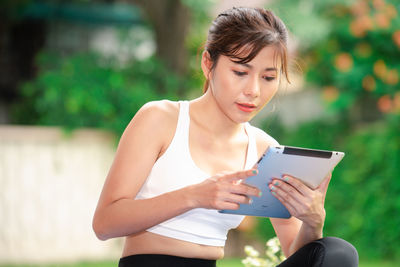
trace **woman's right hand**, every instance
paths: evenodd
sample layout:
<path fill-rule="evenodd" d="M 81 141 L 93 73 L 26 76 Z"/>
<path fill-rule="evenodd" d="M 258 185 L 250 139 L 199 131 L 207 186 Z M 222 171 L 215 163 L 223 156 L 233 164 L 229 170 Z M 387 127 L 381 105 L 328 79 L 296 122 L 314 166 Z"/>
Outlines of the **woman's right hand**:
<path fill-rule="evenodd" d="M 223 209 L 230 209 L 234 210 L 239 208 L 239 204 L 246 204 L 250 203 L 250 196 L 260 196 L 261 192 L 258 188 L 252 186 L 245 183 L 246 178 L 256 175 L 258 172 L 257 168 L 234 172 L 222 172 L 198 184 L 188 187 L 189 200 L 190 198 L 192 208 L 202 208 L 222 210 Z"/>

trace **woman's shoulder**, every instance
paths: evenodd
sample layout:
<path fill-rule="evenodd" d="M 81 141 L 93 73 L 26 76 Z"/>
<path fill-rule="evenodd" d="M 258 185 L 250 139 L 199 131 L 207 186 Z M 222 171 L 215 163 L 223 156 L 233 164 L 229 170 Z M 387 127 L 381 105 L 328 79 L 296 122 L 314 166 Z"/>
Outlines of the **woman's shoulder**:
<path fill-rule="evenodd" d="M 279 145 L 278 141 L 263 130 L 257 127 L 250 125 L 256 141 L 258 153 L 261 155 L 259 155 L 260 157 L 269 146 L 274 146 Z"/>
<path fill-rule="evenodd" d="M 179 111 L 179 102 L 175 101 L 165 100 L 159 100 L 153 101 L 148 102 L 141 107 L 134 117 L 139 120 L 146 121 L 146 125 L 150 127 L 154 127 L 165 131 L 169 127 L 174 127 L 178 119 Z"/>
<path fill-rule="evenodd" d="M 157 101 L 152 101 L 148 102 L 141 107 L 137 114 L 140 115 L 148 117 L 150 116 L 152 117 L 166 119 L 173 117 L 174 117 L 178 114 L 179 110 L 179 104 L 177 101 L 163 100 L 155 100 Z"/>
<path fill-rule="evenodd" d="M 158 134 L 162 132 L 166 133 L 170 128 L 172 129 L 176 123 L 178 118 L 179 108 L 179 103 L 174 101 L 166 100 L 158 100 L 154 101 L 148 102 L 141 107 L 136 113 L 129 124 L 127 128 L 128 130 L 133 128 L 139 130 L 141 132 L 145 131 L 149 134 Z"/>
<path fill-rule="evenodd" d="M 139 142 L 146 142 L 151 139 L 151 144 L 155 146 L 158 151 L 164 147 L 173 136 L 178 118 L 179 110 L 179 103 L 177 102 L 166 100 L 160 100 L 156 101 L 152 101 L 145 104 L 138 110 L 126 128 L 120 140 L 127 140 L 128 144 L 134 140 L 142 140 Z"/>

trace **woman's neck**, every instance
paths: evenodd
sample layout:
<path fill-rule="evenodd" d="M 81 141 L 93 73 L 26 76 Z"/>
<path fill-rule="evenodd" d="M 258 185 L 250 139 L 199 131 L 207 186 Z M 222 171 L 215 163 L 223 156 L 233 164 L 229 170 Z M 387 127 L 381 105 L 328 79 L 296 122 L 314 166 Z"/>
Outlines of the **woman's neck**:
<path fill-rule="evenodd" d="M 239 134 L 243 132 L 244 124 L 235 122 L 223 113 L 211 92 L 207 92 L 200 97 L 191 101 L 190 106 L 190 113 L 191 119 L 197 123 L 208 132 L 214 136 L 220 138 L 225 138 L 230 139 L 235 137 Z"/>

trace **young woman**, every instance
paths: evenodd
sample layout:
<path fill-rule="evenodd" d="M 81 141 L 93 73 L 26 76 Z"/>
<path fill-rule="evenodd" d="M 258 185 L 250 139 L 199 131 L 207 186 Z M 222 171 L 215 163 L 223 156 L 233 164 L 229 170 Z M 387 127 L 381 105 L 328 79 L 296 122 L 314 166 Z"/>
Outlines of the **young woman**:
<path fill-rule="evenodd" d="M 121 138 L 115 158 L 105 183 L 93 221 L 93 229 L 100 240 L 126 236 L 124 249 L 118 266 L 216 266 L 216 260 L 223 257 L 227 231 L 239 225 L 244 216 L 217 213 L 222 209 L 237 209 L 241 203 L 249 203 L 250 196 L 259 196 L 260 189 L 246 185 L 245 179 L 257 173 L 255 164 L 267 147 L 278 144 L 271 136 L 247 123 L 272 99 L 277 91 L 282 76 L 287 79 L 287 31 L 281 20 L 268 10 L 247 8 L 233 8 L 221 14 L 213 21 L 202 57 L 201 66 L 206 79 L 203 95 L 195 100 L 174 102 L 165 100 L 148 103 L 139 110 L 127 127 Z M 288 258 L 281 266 L 357 266 L 357 252 L 348 242 L 337 238 L 323 238 L 322 232 L 325 218 L 324 201 L 330 179 L 330 175 L 316 190 L 311 190 L 295 177 L 280 177 L 268 185 L 275 196 L 286 206 L 293 216 L 291 219 L 270 219 L 281 244 L 283 251 Z"/>

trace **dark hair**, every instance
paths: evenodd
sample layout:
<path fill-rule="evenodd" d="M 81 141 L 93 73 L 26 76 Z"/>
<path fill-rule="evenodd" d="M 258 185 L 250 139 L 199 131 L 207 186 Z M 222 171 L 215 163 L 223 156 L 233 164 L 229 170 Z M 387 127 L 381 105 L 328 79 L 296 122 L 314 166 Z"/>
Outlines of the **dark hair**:
<path fill-rule="evenodd" d="M 274 45 L 278 50 L 278 55 L 282 61 L 281 70 L 285 75 L 286 80 L 289 82 L 288 75 L 288 62 L 287 49 L 288 33 L 285 24 L 272 11 L 259 8 L 247 8 L 243 7 L 237 8 L 235 7 L 219 14 L 210 27 L 207 40 L 205 45 L 205 49 L 209 54 L 213 63 L 212 68 L 215 68 L 218 59 L 220 55 L 228 56 L 238 63 L 246 63 L 252 60 L 264 47 Z M 204 85 L 203 91 L 206 92 L 210 81 L 207 79 Z"/>

